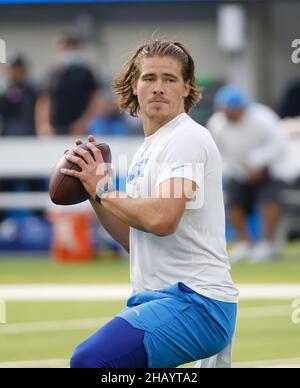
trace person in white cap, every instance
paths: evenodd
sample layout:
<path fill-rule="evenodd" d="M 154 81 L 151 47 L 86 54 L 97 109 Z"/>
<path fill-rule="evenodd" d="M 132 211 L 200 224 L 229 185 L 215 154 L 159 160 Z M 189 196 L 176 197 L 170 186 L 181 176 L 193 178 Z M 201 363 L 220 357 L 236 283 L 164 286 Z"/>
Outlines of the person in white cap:
<path fill-rule="evenodd" d="M 229 85 L 220 89 L 216 96 L 215 102 L 217 111 L 210 119 L 208 123 L 208 128 L 211 132 L 222 156 L 223 162 L 223 173 L 226 178 L 227 192 L 227 203 L 229 210 L 230 220 L 236 231 L 238 243 L 231 252 L 231 258 L 233 262 L 247 259 L 253 262 L 259 262 L 274 258 L 280 254 L 279 249 L 276 243 L 276 234 L 280 218 L 280 197 L 284 176 L 278 168 L 278 161 L 284 157 L 286 151 L 284 139 L 279 129 L 279 116 L 265 105 L 254 103 L 250 103 L 243 92 L 234 86 Z M 247 228 L 246 222 L 248 217 L 257 206 L 261 206 L 263 223 L 263 241 L 256 244 L 252 244 Z"/>

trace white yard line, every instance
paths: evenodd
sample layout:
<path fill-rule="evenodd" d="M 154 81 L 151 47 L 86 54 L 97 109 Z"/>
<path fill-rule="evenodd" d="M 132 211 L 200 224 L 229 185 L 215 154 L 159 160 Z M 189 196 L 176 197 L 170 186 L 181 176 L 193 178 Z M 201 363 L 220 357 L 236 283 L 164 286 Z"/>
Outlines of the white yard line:
<path fill-rule="evenodd" d="M 0 286 L 0 298 L 7 301 L 14 300 L 50 301 L 64 300 L 68 301 L 89 300 L 120 300 L 127 299 L 131 293 L 131 289 L 129 285 L 113 284 L 106 285 L 86 284 L 87 285 L 79 284 L 64 285 L 58 284 L 15 284 L 10 285 L 4 285 Z M 240 300 L 292 300 L 300 297 L 300 284 L 243 284 L 237 286 L 240 292 Z"/>
<path fill-rule="evenodd" d="M 131 292 L 130 286 L 128 285 L 113 284 L 107 285 L 93 285 L 89 284 L 85 285 L 79 284 L 64 285 L 58 284 L 18 284 L 14 285 L 6 285 L 0 286 L 0 298 L 7 301 L 12 300 L 27 300 L 44 301 L 48 300 L 55 301 L 64 300 L 69 301 L 92 300 L 122 300 L 128 298 Z"/>
<path fill-rule="evenodd" d="M 16 334 L 39 333 L 43 332 L 60 331 L 64 331 L 90 329 L 94 329 L 98 328 L 102 326 L 112 318 L 110 317 L 104 318 L 95 318 L 72 320 L 46 321 L 25 323 L 7 324 L 0 327 L 0 335 Z"/>
<path fill-rule="evenodd" d="M 234 363 L 233 367 L 238 368 L 300 368 L 300 359 L 298 358 L 296 359 L 288 359 L 270 360 L 266 360 L 254 361 L 244 362 Z"/>
<path fill-rule="evenodd" d="M 51 359 L 49 360 L 37 360 L 21 361 L 1 362 L 0 365 L 0 369 L 3 368 L 68 368 L 69 366 L 69 360 L 59 359 Z"/>
<path fill-rule="evenodd" d="M 250 318 L 276 317 L 286 316 L 291 317 L 292 311 L 292 306 L 283 306 L 277 305 L 279 306 L 270 306 L 247 308 L 239 308 L 238 315 L 239 319 Z"/>
<path fill-rule="evenodd" d="M 0 326 L 0 335 L 18 335 L 31 333 L 35 333 L 76 330 L 97 329 L 102 326 L 112 318 L 110 317 L 102 317 L 98 318 L 92 318 L 72 320 L 45 321 L 35 322 L 8 324 Z M 251 319 L 281 316 L 290 317 L 292 310 L 287 306 L 270 306 L 272 307 L 256 308 L 239 308 L 239 319 Z"/>
<path fill-rule="evenodd" d="M 275 300 L 273 299 L 280 300 L 288 300 L 295 299 L 300 297 L 300 283 L 296 284 L 252 284 L 246 285 L 248 284 L 237 285 L 240 292 L 240 299 L 245 300 Z"/>
<path fill-rule="evenodd" d="M 51 359 L 49 360 L 36 360 L 22 361 L 0 362 L 0 369 L 3 368 L 69 368 L 69 360 L 61 359 Z M 245 362 L 233 363 L 233 368 L 300 368 L 300 359 L 282 359 L 278 360 L 269 360 L 253 361 Z"/>

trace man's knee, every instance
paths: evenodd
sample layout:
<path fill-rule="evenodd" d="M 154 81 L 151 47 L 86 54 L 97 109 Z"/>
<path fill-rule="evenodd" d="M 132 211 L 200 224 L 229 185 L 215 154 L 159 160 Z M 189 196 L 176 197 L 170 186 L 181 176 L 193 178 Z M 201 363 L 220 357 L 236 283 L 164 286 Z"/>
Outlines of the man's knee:
<path fill-rule="evenodd" d="M 87 360 L 88 360 L 84 351 L 80 350 L 80 346 L 76 348 L 73 353 L 70 362 L 70 367 L 73 368 L 89 368 Z"/>
<path fill-rule="evenodd" d="M 96 360 L 93 356 L 93 352 L 87 348 L 83 349 L 83 348 L 80 344 L 75 350 L 72 355 L 70 362 L 70 366 L 72 369 L 99 368 L 109 368 L 109 362 L 104 359 L 99 353 Z"/>

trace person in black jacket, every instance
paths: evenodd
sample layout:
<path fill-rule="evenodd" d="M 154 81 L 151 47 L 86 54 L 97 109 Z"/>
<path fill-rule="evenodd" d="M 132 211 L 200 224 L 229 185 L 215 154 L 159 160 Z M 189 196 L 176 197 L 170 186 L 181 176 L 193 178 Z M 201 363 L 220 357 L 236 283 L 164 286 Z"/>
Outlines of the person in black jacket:
<path fill-rule="evenodd" d="M 24 55 L 20 53 L 16 52 L 8 58 L 7 64 L 4 68 L 5 79 L 4 86 L 0 91 L 0 135 L 5 137 L 20 136 L 36 136 L 34 117 L 34 112 L 36 100 L 36 88 L 28 79 L 28 75 L 29 65 Z M 27 178 L 19 177 L 0 179 L 0 192 L 31 191 L 41 191 L 45 185 L 43 179 Z M 0 222 L 7 217 L 12 217 L 31 214 L 29 211 L 17 211 L 12 210 L 8 211 L 0 211 Z"/>
<path fill-rule="evenodd" d="M 81 38 L 74 32 L 67 32 L 60 41 L 60 65 L 54 68 L 51 72 L 45 87 L 39 95 L 36 107 L 36 121 L 37 133 L 39 136 L 48 135 L 80 135 L 86 133 L 87 128 L 90 121 L 98 110 L 99 104 L 99 85 L 92 71 L 85 63 L 80 51 L 81 47 Z"/>
<path fill-rule="evenodd" d="M 282 102 L 280 110 L 280 116 L 283 118 L 292 118 L 300 116 L 300 80 L 299 80 L 290 84 L 286 91 L 285 95 Z"/>
<path fill-rule="evenodd" d="M 4 87 L 0 91 L 0 134 L 3 136 L 22 136 L 35 135 L 34 110 L 36 99 L 36 88 L 29 82 L 27 77 L 28 73 L 28 65 L 24 56 L 20 53 L 14 53 L 8 60 L 8 62 L 5 68 L 5 80 Z"/>

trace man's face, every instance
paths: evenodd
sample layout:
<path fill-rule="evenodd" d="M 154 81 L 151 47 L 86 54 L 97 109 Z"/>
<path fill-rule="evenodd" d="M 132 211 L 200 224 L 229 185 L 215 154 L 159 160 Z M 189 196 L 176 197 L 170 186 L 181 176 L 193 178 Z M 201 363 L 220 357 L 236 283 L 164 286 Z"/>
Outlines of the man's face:
<path fill-rule="evenodd" d="M 245 109 L 243 108 L 235 108 L 233 109 L 224 109 L 224 112 L 228 120 L 232 122 L 237 123 L 241 121 L 244 115 L 245 111 Z"/>
<path fill-rule="evenodd" d="M 133 93 L 137 96 L 142 115 L 151 120 L 160 121 L 171 119 L 179 114 L 184 112 L 184 99 L 189 95 L 190 87 L 189 82 L 183 82 L 181 63 L 177 60 L 167 56 L 163 57 L 143 58 L 141 62 L 139 76 L 138 80 L 132 82 Z"/>
<path fill-rule="evenodd" d="M 23 82 L 26 77 L 26 70 L 25 66 L 21 65 L 14 65 L 10 66 L 9 64 L 6 69 L 6 76 L 9 81 L 13 83 L 19 83 Z"/>

